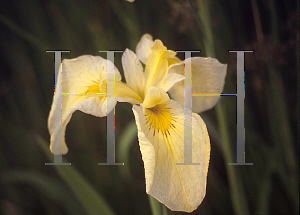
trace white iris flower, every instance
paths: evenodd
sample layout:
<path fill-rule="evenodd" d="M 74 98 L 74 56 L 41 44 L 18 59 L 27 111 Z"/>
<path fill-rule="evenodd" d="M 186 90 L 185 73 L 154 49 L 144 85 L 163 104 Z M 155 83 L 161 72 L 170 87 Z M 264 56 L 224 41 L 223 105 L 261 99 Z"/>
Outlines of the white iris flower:
<path fill-rule="evenodd" d="M 138 130 L 139 143 L 145 170 L 146 186 L 146 192 L 154 197 L 164 204 L 172 210 L 190 212 L 196 209 L 202 201 L 206 192 L 206 180 L 210 155 L 210 141 L 205 123 L 198 114 L 192 113 L 192 159 L 193 163 L 200 163 L 200 165 L 175 165 L 184 162 L 184 122 L 185 118 L 183 105 L 184 99 L 184 63 L 175 57 L 176 52 L 168 50 L 160 40 L 153 41 L 151 35 L 145 34 L 137 46 L 136 55 L 131 51 L 127 49 L 122 56 L 122 62 L 127 85 L 123 84 L 121 88 L 116 87 L 117 94 L 121 96 L 117 101 L 128 102 L 132 104 Z M 218 62 L 216 59 L 208 58 L 194 57 L 192 60 L 192 74 L 193 92 L 200 93 L 221 93 L 223 89 L 227 66 Z M 198 97 L 193 100 L 193 109 L 197 112 L 203 111 L 212 108 L 220 97 L 206 97 Z M 145 73 L 144 71 L 139 59 L 145 64 Z M 167 93 L 168 91 L 174 100 L 170 99 Z"/>
<path fill-rule="evenodd" d="M 62 126 L 54 129 L 53 117 L 54 105 L 51 110 L 48 123 L 51 136 L 50 150 L 56 154 L 55 145 L 61 144 L 61 140 L 64 135 L 66 126 L 75 110 L 79 110 L 100 117 L 107 115 L 113 108 L 116 102 L 128 102 L 132 104 L 138 131 L 139 143 L 145 170 L 146 186 L 146 192 L 160 201 L 172 210 L 191 212 L 199 206 L 205 196 L 206 190 L 206 181 L 210 156 L 210 141 L 205 123 L 198 114 L 192 112 L 192 162 L 201 165 L 175 165 L 184 162 L 184 127 L 185 113 L 183 105 L 184 101 L 184 62 L 176 57 L 176 52 L 168 50 L 159 39 L 154 41 L 149 34 L 145 34 L 137 45 L 136 54 L 126 48 L 122 58 L 122 62 L 126 83 L 121 82 L 119 71 L 115 68 L 115 91 L 113 95 L 107 95 L 106 88 L 107 79 L 105 74 L 114 71 L 107 71 L 105 66 L 107 61 L 100 57 L 84 56 L 71 60 L 64 60 L 62 64 L 63 73 L 62 92 L 81 94 L 92 94 L 97 96 L 63 96 L 62 107 Z M 192 57 L 192 88 L 194 93 L 222 93 L 227 66 L 212 58 Z M 200 112 L 212 108 L 217 102 L 220 97 L 212 97 L 202 96 L 193 99 L 193 111 Z M 58 88 L 53 100 L 60 100 Z M 63 139 L 63 154 L 67 153 L 67 148 Z M 141 61 L 145 64 L 145 72 L 142 65 Z M 107 100 L 111 96 L 116 98 Z M 168 93 L 174 100 L 170 99 Z M 58 82 L 58 86 L 62 83 Z"/>

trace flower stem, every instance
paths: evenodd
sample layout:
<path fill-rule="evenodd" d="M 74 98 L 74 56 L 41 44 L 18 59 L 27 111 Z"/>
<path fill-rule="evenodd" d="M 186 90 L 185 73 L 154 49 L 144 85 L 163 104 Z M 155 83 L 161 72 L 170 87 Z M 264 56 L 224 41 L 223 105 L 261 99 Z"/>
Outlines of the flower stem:
<path fill-rule="evenodd" d="M 188 0 L 190 4 L 195 15 L 196 19 L 204 37 L 204 43 L 206 54 L 211 57 L 216 57 L 213 42 L 213 32 L 211 27 L 209 10 L 210 11 L 209 5 L 209 1 L 205 0 L 198 0 L 199 8 L 199 15 L 197 12 L 191 0 Z M 233 201 L 233 207 L 236 214 L 247 214 L 248 212 L 247 199 L 245 195 L 244 189 L 241 183 L 242 180 L 237 171 L 238 167 L 236 166 L 227 166 L 227 172 L 229 181 L 232 203 Z M 216 106 L 216 110 L 221 132 L 224 146 L 223 154 L 224 153 L 225 162 L 232 162 L 232 151 L 230 150 L 230 146 L 231 142 L 229 136 L 228 130 L 227 128 L 228 124 L 225 116 L 225 112 L 224 107 L 222 107 L 220 103 Z"/>
<path fill-rule="evenodd" d="M 204 43 L 206 54 L 207 56 L 211 57 L 215 57 L 214 47 L 213 46 L 212 31 L 210 27 L 209 10 L 208 6 L 207 1 L 198 1 L 199 6 L 200 8 L 198 13 L 196 8 L 192 1 L 190 0 L 188 0 L 189 3 L 195 16 L 197 22 L 203 35 Z M 200 12 L 200 17 L 199 15 Z"/>

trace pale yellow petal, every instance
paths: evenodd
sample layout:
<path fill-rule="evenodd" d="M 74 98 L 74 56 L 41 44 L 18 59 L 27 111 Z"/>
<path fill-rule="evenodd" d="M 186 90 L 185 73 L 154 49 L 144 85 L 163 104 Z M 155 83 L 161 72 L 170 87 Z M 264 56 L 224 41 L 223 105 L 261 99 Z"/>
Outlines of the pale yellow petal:
<path fill-rule="evenodd" d="M 179 58 L 175 56 L 176 57 L 168 58 L 168 60 L 169 66 L 175 64 L 182 62 Z"/>
<path fill-rule="evenodd" d="M 106 97 L 100 97 L 78 96 L 62 96 L 62 109 L 60 106 L 61 104 L 59 103 L 60 97 L 56 101 L 59 105 L 57 108 L 58 111 L 62 112 L 62 119 L 61 124 L 59 121 L 55 122 L 54 117 L 54 105 L 51 109 L 50 114 L 48 119 L 49 131 L 51 136 L 50 141 L 50 149 L 52 153 L 57 154 L 66 154 L 68 151 L 65 141 L 65 133 L 66 127 L 70 120 L 73 113 L 77 110 L 90 114 L 101 117 L 107 115 L 107 112 L 110 112 L 116 103 L 117 102 L 106 102 Z M 62 152 L 60 149 L 58 144 L 62 144 Z"/>
<path fill-rule="evenodd" d="M 144 34 L 139 42 L 137 46 L 136 51 L 137 56 L 140 60 L 142 62 L 145 64 L 147 63 L 148 58 L 152 51 L 151 48 L 154 42 L 152 36 L 149 34 Z"/>
<path fill-rule="evenodd" d="M 159 83 L 157 87 L 161 88 L 162 89 L 166 92 L 167 92 L 173 87 L 176 83 L 181 81 L 184 80 L 184 76 L 176 73 L 173 73 L 165 75 L 161 81 Z"/>
<path fill-rule="evenodd" d="M 160 40 L 156 40 L 151 48 L 152 51 L 148 59 L 145 70 L 145 81 L 146 79 L 145 86 L 145 92 L 147 92 L 148 88 L 151 86 L 157 86 L 159 83 L 167 73 L 166 73 L 169 66 L 169 61 L 167 61 L 171 58 L 175 58 L 176 52 L 168 50 L 167 49 L 162 43 Z"/>
<path fill-rule="evenodd" d="M 143 93 L 144 87 L 144 81 L 145 83 L 143 68 L 140 62 L 135 53 L 128 49 L 126 49 L 122 56 L 122 63 L 125 77 L 127 85 L 131 87 L 134 90 L 142 97 L 144 97 L 144 91 Z"/>
<path fill-rule="evenodd" d="M 69 60 L 64 60 L 59 71 L 56 88 L 56 90 L 53 101 L 48 120 L 48 127 L 51 138 L 50 139 L 50 149 L 53 154 L 66 154 L 68 150 L 65 141 L 65 133 L 66 127 L 71 118 L 72 114 L 77 110 L 100 117 L 104 116 L 112 110 L 116 103 L 116 99 L 109 97 L 108 102 L 105 94 L 101 94 L 99 86 L 101 78 L 106 78 L 106 61 L 100 57 L 86 56 L 82 56 L 75 59 Z M 60 115 L 61 113 L 61 121 L 59 121 Z M 62 95 L 61 89 L 64 91 Z"/>
<path fill-rule="evenodd" d="M 169 96 L 168 95 L 163 89 L 151 86 L 148 90 L 144 100 L 143 102 L 143 106 L 146 108 L 150 108 L 158 104 L 163 103 L 169 100 Z"/>
<path fill-rule="evenodd" d="M 225 81 L 227 66 L 226 64 L 221 64 L 218 60 L 213 58 L 193 57 L 192 60 L 192 92 L 200 95 L 200 93 L 205 94 L 218 94 L 222 93 Z M 220 97 L 218 96 L 192 96 L 192 106 L 193 112 L 201 112 L 207 110 L 211 108 L 216 104 Z M 184 82 L 182 81 L 174 85 L 169 91 L 171 98 L 177 101 L 182 104 L 184 104 Z M 179 74 L 184 75 L 184 62 L 172 65 L 168 70 L 168 73 L 175 73 Z"/>
<path fill-rule="evenodd" d="M 48 128 L 50 135 L 50 151 L 55 154 L 66 154 L 68 151 L 68 149 L 65 142 L 65 132 L 67 123 L 70 121 L 71 116 L 73 112 L 72 112 L 68 114 L 65 113 L 63 114 L 64 118 L 61 122 L 57 118 L 61 113 L 62 112 L 61 105 L 62 107 L 61 101 L 61 97 L 58 95 L 61 94 L 61 88 L 57 87 L 56 91 L 51 108 L 48 119 Z M 57 86 L 60 86 L 61 82 L 59 79 L 57 82 Z M 61 77 L 59 74 L 59 78 Z"/>
<path fill-rule="evenodd" d="M 116 67 L 115 70 L 111 70 L 107 71 L 106 67 L 115 68 L 112 62 L 106 60 L 99 56 L 84 55 L 74 59 L 67 59 L 63 60 L 62 67 L 63 72 L 62 77 L 63 81 L 62 92 L 65 93 L 76 93 L 74 94 L 86 93 L 90 88 L 96 84 L 100 85 L 100 81 L 107 79 L 107 74 L 115 73 L 115 81 L 121 81 L 121 75 Z"/>
<path fill-rule="evenodd" d="M 144 102 L 143 101 L 139 94 L 129 86 L 126 84 L 120 81 L 116 81 L 110 84 L 114 84 L 114 97 L 120 102 L 128 102 L 132 104 L 136 104 Z M 107 84 L 106 80 L 105 80 L 101 82 L 100 89 L 101 92 L 107 92 Z M 109 94 L 108 94 L 108 96 L 113 96 Z"/>
<path fill-rule="evenodd" d="M 195 163 L 200 163 L 200 165 L 175 165 L 175 163 L 184 163 L 184 120 L 185 118 L 183 106 L 172 100 L 171 100 L 149 109 L 143 107 L 143 105 L 134 105 L 133 110 L 136 120 L 138 131 L 138 135 L 141 153 L 144 163 L 146 183 L 146 192 L 154 197 L 164 204 L 172 210 L 190 212 L 196 209 L 200 204 L 205 196 L 206 190 L 206 181 L 210 155 L 210 142 L 206 126 L 200 116 L 196 114 L 192 113 L 192 161 Z"/>

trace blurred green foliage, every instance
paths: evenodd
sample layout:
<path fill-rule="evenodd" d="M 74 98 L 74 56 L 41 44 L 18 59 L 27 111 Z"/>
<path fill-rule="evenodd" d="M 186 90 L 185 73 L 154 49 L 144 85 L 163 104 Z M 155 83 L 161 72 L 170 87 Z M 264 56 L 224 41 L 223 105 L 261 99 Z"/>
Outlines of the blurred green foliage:
<path fill-rule="evenodd" d="M 206 197 L 194 214 L 299 214 L 299 208 L 298 90 L 299 54 L 299 1 L 235 0 L 200 0 L 196 1 L 174 0 L 163 1 L 159 0 L 136 0 L 133 4 L 123 0 L 93 0 L 87 1 L 71 0 L 15 1 L 1 0 L 0 5 L 0 57 L 0 210 L 2 214 L 173 214 L 184 214 L 171 211 L 146 194 L 143 164 L 137 140 L 134 118 L 129 104 L 119 103 L 116 107 L 116 162 L 125 162 L 125 166 L 97 166 L 101 162 L 105 162 L 106 154 L 106 119 L 75 112 L 67 128 L 66 141 L 69 147 L 69 152 L 64 158 L 73 164 L 69 166 L 44 166 L 48 162 L 52 162 L 53 158 L 48 149 L 50 139 L 47 128 L 47 118 L 52 103 L 54 74 L 54 57 L 52 53 L 45 53 L 45 50 L 71 50 L 71 53 L 63 53 L 62 57 L 70 59 L 85 54 L 105 56 L 100 50 L 124 50 L 128 48 L 134 51 L 141 36 L 145 33 L 151 33 L 155 39 L 161 39 L 170 50 L 202 50 L 193 56 L 215 56 L 220 62 L 229 64 L 224 93 L 236 93 L 236 55 L 227 50 L 254 50 L 245 55 L 245 81 L 246 85 L 245 114 L 246 162 L 253 162 L 254 166 L 228 166 L 228 163 L 235 162 L 236 115 L 236 102 L 234 97 L 222 97 L 216 107 L 201 114 L 208 127 L 212 146 Z M 122 74 L 121 53 L 117 53 L 115 57 L 116 65 Z M 195 15 L 190 4 L 194 5 Z M 183 60 L 183 55 L 177 55 Z"/>

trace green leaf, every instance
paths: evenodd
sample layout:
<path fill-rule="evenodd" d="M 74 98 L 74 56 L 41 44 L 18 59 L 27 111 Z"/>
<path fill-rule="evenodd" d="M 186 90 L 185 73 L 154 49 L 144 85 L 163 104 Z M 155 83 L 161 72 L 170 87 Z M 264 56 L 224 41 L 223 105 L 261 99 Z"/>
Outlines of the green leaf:
<path fill-rule="evenodd" d="M 8 18 L 0 14 L 0 22 L 10 29 L 12 32 L 16 34 L 22 38 L 26 41 L 33 45 L 40 50 L 44 50 L 48 49 L 49 46 L 43 42 L 38 38 L 24 29 L 19 26 Z"/>
<path fill-rule="evenodd" d="M 68 165 L 53 165 L 53 166 L 57 172 L 66 183 L 73 192 L 78 199 L 82 204 L 88 214 L 95 215 L 101 214 L 106 215 L 111 215 L 115 214 L 106 201 L 84 177 L 73 167 Z M 37 141 L 49 159 L 52 159 L 53 156 L 46 145 L 48 145 L 48 143 L 40 137 L 36 136 Z M 62 163 L 68 163 L 64 158 Z"/>
<path fill-rule="evenodd" d="M 66 210 L 70 214 L 76 214 L 83 213 L 82 208 L 77 206 L 78 202 L 74 201 L 73 197 L 65 187 L 58 181 L 50 178 L 40 173 L 29 170 L 14 170 L 12 171 L 7 171 L 1 174 L 1 179 L 0 177 L 1 183 L 6 185 L 11 184 L 25 184 L 35 188 L 43 194 L 49 198 L 54 200 L 55 202 L 59 202 Z"/>
<path fill-rule="evenodd" d="M 131 178 L 131 176 L 129 168 L 129 152 L 131 147 L 133 143 L 134 138 L 137 138 L 137 129 L 135 121 L 133 121 L 130 125 L 126 127 L 126 128 L 122 134 L 120 139 L 120 143 L 118 145 L 117 155 L 120 161 L 124 162 L 124 166 L 119 166 L 122 168 L 119 168 L 120 171 L 122 175 L 126 178 Z"/>
<path fill-rule="evenodd" d="M 149 195 L 148 194 L 149 202 L 151 207 L 152 215 L 167 215 L 168 213 L 167 208 L 157 200 L 151 196 Z"/>

